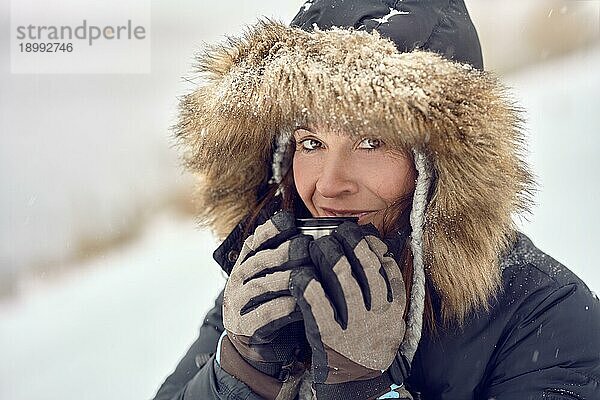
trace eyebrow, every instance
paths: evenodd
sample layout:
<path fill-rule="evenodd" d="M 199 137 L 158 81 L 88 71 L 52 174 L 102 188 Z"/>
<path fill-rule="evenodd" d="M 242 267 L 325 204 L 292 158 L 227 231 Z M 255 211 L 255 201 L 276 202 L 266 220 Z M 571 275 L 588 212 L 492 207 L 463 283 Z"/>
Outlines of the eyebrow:
<path fill-rule="evenodd" d="M 299 134 L 297 133 L 301 130 L 308 132 L 310 134 L 317 135 L 319 134 L 307 127 L 299 127 L 294 130 L 294 135 Z"/>

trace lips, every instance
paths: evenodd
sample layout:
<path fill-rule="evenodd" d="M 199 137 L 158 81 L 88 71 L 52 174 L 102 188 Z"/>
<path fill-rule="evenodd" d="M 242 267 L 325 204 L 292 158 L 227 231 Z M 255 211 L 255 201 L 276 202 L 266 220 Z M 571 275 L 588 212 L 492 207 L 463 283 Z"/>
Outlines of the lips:
<path fill-rule="evenodd" d="M 343 217 L 357 217 L 360 219 L 366 215 L 371 213 L 376 210 L 350 210 L 332 209 L 328 208 L 320 207 L 324 211 L 325 215 L 322 216 Z"/>

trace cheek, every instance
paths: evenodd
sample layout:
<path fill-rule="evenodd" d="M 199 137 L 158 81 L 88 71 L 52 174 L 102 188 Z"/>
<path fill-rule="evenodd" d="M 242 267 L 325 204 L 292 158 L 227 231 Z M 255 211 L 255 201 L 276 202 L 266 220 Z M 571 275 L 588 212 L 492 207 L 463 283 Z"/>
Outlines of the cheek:
<path fill-rule="evenodd" d="M 304 203 L 308 205 L 311 201 L 312 196 L 314 192 L 316 171 L 314 171 L 314 163 L 309 162 L 307 159 L 300 154 L 296 153 L 293 159 L 293 173 L 294 181 L 297 191 Z"/>
<path fill-rule="evenodd" d="M 390 204 L 414 190 L 414 175 L 412 165 L 408 160 L 401 159 L 401 160 L 396 159 L 392 160 L 387 160 L 376 168 L 377 174 L 373 170 L 371 186 L 380 198 L 388 205 Z"/>

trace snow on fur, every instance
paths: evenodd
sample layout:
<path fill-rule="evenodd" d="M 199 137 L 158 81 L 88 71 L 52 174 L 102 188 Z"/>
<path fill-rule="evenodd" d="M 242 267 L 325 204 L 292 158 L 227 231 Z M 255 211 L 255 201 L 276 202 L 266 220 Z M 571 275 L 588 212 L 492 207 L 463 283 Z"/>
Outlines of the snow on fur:
<path fill-rule="evenodd" d="M 255 203 L 258 186 L 270 177 L 273 146 L 280 132 L 291 131 L 300 126 L 317 126 L 355 136 L 379 137 L 389 145 L 405 151 L 416 149 L 428 158 L 434 169 L 434 180 L 426 211 L 424 231 L 424 259 L 428 278 L 440 294 L 445 318 L 461 322 L 469 312 L 485 308 L 499 287 L 500 277 L 499 259 L 515 233 L 511 214 L 528 210 L 533 182 L 523 158 L 520 110 L 512 104 L 504 88 L 493 75 L 424 51 L 399 53 L 393 43 L 377 34 L 347 29 L 308 32 L 270 21 L 261 21 L 240 38 L 230 38 L 226 43 L 208 48 L 198 58 L 197 71 L 201 80 L 197 88 L 182 98 L 180 118 L 176 131 L 187 167 L 199 177 L 198 197 L 200 221 L 224 238 Z"/>

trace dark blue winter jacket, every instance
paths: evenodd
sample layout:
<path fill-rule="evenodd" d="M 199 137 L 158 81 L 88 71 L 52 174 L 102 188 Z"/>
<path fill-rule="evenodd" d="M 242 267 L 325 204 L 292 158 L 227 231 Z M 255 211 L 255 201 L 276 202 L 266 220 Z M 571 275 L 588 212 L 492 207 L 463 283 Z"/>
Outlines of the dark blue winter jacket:
<path fill-rule="evenodd" d="M 525 399 L 588 400 L 600 399 L 600 304 L 598 299 L 577 276 L 558 262 L 535 247 L 525 235 L 519 233 L 511 251 L 503 258 L 502 291 L 493 304 L 489 313 L 471 316 L 466 322 L 464 328 L 438 328 L 435 335 L 424 335 L 415 356 L 409 386 L 413 393 L 420 393 L 423 399 L 432 400 L 486 399 L 507 400 Z M 215 300 L 215 307 L 206 315 L 198 338 L 159 390 L 154 400 L 259 399 L 247 386 L 222 370 L 214 360 L 217 342 L 223 330 L 222 294 Z M 241 232 L 239 227 L 223 243 L 214 256 L 225 270 L 230 270 L 234 261 Z"/>

